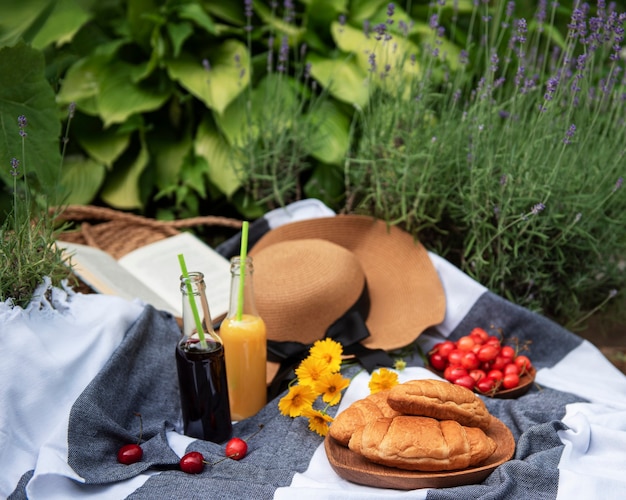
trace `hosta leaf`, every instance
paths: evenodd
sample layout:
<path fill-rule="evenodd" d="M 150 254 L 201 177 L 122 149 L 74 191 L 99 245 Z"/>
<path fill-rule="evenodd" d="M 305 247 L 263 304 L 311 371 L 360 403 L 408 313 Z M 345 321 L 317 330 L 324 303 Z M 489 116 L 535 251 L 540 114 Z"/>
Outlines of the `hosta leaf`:
<path fill-rule="evenodd" d="M 321 104 L 306 115 L 305 119 L 311 128 L 310 139 L 304 143 L 304 147 L 307 152 L 317 159 L 325 163 L 338 165 L 343 163 L 349 147 L 349 118 L 343 113 L 330 100 L 325 100 Z"/>
<path fill-rule="evenodd" d="M 297 92 L 292 78 L 286 75 L 272 73 L 261 80 L 257 86 L 250 93 L 246 92 L 241 94 L 228 108 L 227 112 L 215 117 L 217 124 L 228 139 L 230 144 L 240 146 L 251 140 L 256 140 L 263 131 L 274 134 L 282 133 L 292 125 L 294 113 L 299 105 Z"/>
<path fill-rule="evenodd" d="M 331 95 L 342 101 L 355 105 L 360 108 L 364 108 L 368 102 L 369 96 L 369 83 L 367 77 L 367 72 L 362 69 L 356 62 L 354 58 L 332 59 L 325 58 L 317 54 L 311 53 L 307 59 L 311 64 L 311 74 L 322 86 L 326 88 Z"/>
<path fill-rule="evenodd" d="M 85 152 L 92 158 L 98 162 L 110 168 L 128 147 L 130 143 L 131 130 L 122 131 L 119 127 L 102 128 L 102 124 L 99 119 L 86 117 L 78 114 L 71 124 L 72 129 L 80 130 L 80 133 L 75 135 L 76 139 Z"/>
<path fill-rule="evenodd" d="M 177 184 L 179 180 L 179 174 L 186 157 L 193 147 L 191 133 L 185 132 L 182 137 L 167 130 L 160 130 L 148 136 L 148 143 L 152 158 L 156 168 L 156 176 L 155 181 L 156 185 L 160 190 L 164 190 L 173 185 Z"/>
<path fill-rule="evenodd" d="M 149 153 L 146 147 L 142 140 L 141 147 L 136 157 L 129 160 L 123 159 L 117 162 L 114 169 L 107 177 L 101 195 L 102 199 L 108 204 L 121 210 L 129 210 L 142 208 L 142 204 L 140 188 L 140 178 L 149 161 Z"/>
<path fill-rule="evenodd" d="M 121 123 L 133 114 L 153 111 L 160 108 L 171 96 L 171 88 L 167 86 L 159 87 L 150 85 L 146 83 L 133 83 L 134 75 L 138 68 L 121 60 L 111 61 L 104 71 L 100 83 L 100 91 L 97 97 L 98 111 L 104 122 L 105 127 L 115 123 Z"/>
<path fill-rule="evenodd" d="M 52 196 L 58 180 L 61 161 L 58 142 L 61 135 L 61 128 L 53 92 L 44 75 L 44 59 L 42 54 L 21 42 L 12 47 L 0 48 L 0 177 L 9 183 L 11 158 L 17 158 L 21 163 L 20 169 L 35 173 L 39 182 L 46 193 Z M 26 158 L 22 158 L 22 139 L 19 134 L 18 118 L 21 114 L 27 118 L 25 145 Z M 51 198 L 51 203 L 57 202 Z"/>
<path fill-rule="evenodd" d="M 42 49 L 53 43 L 59 46 L 70 42 L 75 34 L 91 17 L 75 0 L 57 0 L 55 7 L 42 28 L 36 35 L 32 42 L 33 47 Z"/>
<path fill-rule="evenodd" d="M 71 156 L 66 158 L 63 164 L 62 175 L 62 184 L 67 196 L 62 200 L 66 204 L 90 204 L 95 198 L 104 180 L 106 173 L 106 167 L 102 164 L 92 159 L 79 156 Z"/>
<path fill-rule="evenodd" d="M 180 18 L 188 20 L 203 28 L 207 32 L 216 36 L 217 32 L 215 24 L 211 18 L 202 7 L 202 6 L 196 3 L 187 3 L 178 6 L 176 10 Z"/>
<path fill-rule="evenodd" d="M 220 135 L 212 123 L 206 118 L 198 128 L 195 140 L 195 153 L 205 158 L 208 165 L 208 170 L 207 175 L 210 181 L 214 184 L 227 196 L 231 196 L 241 185 L 240 179 L 237 174 L 242 167 L 234 152 L 228 144 Z"/>
<path fill-rule="evenodd" d="M 390 41 L 378 40 L 372 35 L 368 36 L 361 30 L 335 22 L 330 28 L 337 45 L 342 51 L 355 54 L 358 66 L 363 70 L 370 73 L 372 83 L 397 95 L 399 89 L 408 89 L 407 84 L 414 80 L 419 74 L 419 66 L 415 60 L 420 49 L 408 40 L 402 37 L 394 36 Z M 372 71 L 372 56 L 375 63 L 375 71 Z"/>
<path fill-rule="evenodd" d="M 178 59 L 167 61 L 166 64 L 169 75 L 193 95 L 202 101 L 208 107 L 220 113 L 244 90 L 249 83 L 250 73 L 250 63 L 248 50 L 244 44 L 236 40 L 228 40 L 216 48 L 209 51 L 207 60 L 210 64 L 210 70 L 205 69 L 202 60 L 194 59 L 190 54 L 182 54 Z"/>

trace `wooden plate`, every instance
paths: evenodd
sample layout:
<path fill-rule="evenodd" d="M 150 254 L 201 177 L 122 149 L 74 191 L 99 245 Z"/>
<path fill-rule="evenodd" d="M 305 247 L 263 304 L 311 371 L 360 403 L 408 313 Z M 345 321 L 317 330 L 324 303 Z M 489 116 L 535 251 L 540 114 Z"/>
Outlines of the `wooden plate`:
<path fill-rule="evenodd" d="M 339 476 L 351 482 L 372 487 L 405 490 L 424 488 L 441 488 L 480 483 L 494 470 L 500 465 L 511 459 L 515 450 L 515 441 L 511 432 L 502 421 L 492 416 L 492 422 L 485 433 L 497 442 L 496 451 L 482 465 L 466 469 L 454 471 L 430 472 L 409 471 L 377 464 L 372 462 L 348 449 L 329 436 L 325 438 L 325 450 L 331 466 Z"/>
<path fill-rule="evenodd" d="M 512 399 L 523 395 L 529 391 L 535 379 L 536 373 L 536 369 L 532 367 L 520 377 L 520 382 L 517 387 L 510 389 L 501 389 L 492 394 L 483 393 L 475 389 L 474 392 L 489 397 L 504 399 Z M 433 369 L 427 365 L 428 369 L 437 375 L 443 378 L 443 373 Z"/>

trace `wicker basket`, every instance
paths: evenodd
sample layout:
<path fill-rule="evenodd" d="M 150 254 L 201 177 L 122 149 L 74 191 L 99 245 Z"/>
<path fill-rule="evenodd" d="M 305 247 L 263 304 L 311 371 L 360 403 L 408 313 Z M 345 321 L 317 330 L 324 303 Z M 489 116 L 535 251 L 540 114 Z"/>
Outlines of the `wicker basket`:
<path fill-rule="evenodd" d="M 161 221 L 104 207 L 100 207 L 88 205 L 70 205 L 59 211 L 57 218 L 62 221 L 81 223 L 77 229 L 63 232 L 59 237 L 60 240 L 87 245 L 98 248 L 108 253 L 117 259 L 129 252 L 146 245 L 180 233 L 180 229 L 201 226 L 217 226 L 235 229 L 241 229 L 242 221 L 225 217 L 215 216 L 202 216 L 179 220 L 169 221 Z"/>

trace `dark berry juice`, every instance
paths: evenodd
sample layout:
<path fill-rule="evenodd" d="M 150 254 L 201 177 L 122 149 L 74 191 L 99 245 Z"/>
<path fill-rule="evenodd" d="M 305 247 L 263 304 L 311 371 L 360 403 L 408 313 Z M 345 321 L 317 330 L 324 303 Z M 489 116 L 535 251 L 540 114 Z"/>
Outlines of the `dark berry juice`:
<path fill-rule="evenodd" d="M 205 350 L 200 348 L 200 343 L 184 339 L 177 345 L 176 356 L 184 430 L 185 435 L 196 438 L 219 443 L 223 442 L 230 438 L 232 433 L 232 425 L 229 404 L 224 352 L 222 344 L 215 342 L 207 342 L 208 346 Z"/>

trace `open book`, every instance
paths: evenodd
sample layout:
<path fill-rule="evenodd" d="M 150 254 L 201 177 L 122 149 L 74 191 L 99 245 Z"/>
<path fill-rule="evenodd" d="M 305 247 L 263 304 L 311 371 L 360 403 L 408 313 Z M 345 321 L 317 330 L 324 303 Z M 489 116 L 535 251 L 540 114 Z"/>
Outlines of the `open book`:
<path fill-rule="evenodd" d="M 147 245 L 125 255 L 117 260 L 102 250 L 83 245 L 61 241 L 56 242 L 70 258 L 74 273 L 97 292 L 115 295 L 131 300 L 138 298 L 158 309 L 168 311 L 177 317 L 181 317 L 183 296 L 180 290 L 180 281 L 181 271 L 177 254 L 183 254 L 188 272 L 203 272 L 206 285 L 206 294 L 213 321 L 228 312 L 230 293 L 230 262 L 191 233 L 185 232 Z"/>

